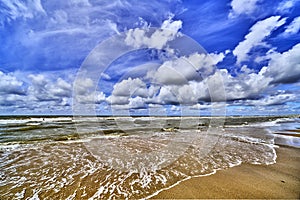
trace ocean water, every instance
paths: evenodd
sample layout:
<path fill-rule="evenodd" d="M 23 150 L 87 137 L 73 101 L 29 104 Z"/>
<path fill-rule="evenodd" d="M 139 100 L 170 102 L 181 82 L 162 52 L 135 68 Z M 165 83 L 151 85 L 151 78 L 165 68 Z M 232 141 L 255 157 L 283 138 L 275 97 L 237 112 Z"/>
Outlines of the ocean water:
<path fill-rule="evenodd" d="M 276 163 L 276 149 L 280 144 L 300 148 L 299 126 L 300 118 L 294 117 L 155 117 L 0 117 L 0 199 L 86 199 L 143 198 L 148 198 L 167 188 L 171 187 L 186 179 L 193 177 L 210 175 L 219 170 L 223 170 L 245 163 L 260 165 L 267 165 Z"/>

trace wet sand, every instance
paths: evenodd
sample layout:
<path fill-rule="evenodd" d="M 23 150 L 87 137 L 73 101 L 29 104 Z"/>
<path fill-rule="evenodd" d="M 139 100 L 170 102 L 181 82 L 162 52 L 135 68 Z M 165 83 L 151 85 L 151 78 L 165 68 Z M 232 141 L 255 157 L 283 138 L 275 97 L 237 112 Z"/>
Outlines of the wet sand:
<path fill-rule="evenodd" d="M 152 198 L 155 199 L 206 199 L 210 198 L 217 199 L 273 199 L 300 199 L 300 149 L 280 146 L 282 147 L 276 149 L 277 155 L 277 163 L 272 165 L 259 165 L 243 164 L 237 167 L 230 168 L 226 170 L 219 171 L 215 174 L 210 176 L 194 178 L 184 181 L 170 189 L 161 192 Z"/>

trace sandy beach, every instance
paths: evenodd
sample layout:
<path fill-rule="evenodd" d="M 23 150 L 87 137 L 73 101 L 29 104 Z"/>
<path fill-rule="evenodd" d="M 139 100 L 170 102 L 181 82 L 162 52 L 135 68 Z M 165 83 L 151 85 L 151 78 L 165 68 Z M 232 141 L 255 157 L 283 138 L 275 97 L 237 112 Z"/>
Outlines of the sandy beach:
<path fill-rule="evenodd" d="M 219 171 L 215 174 L 210 176 L 194 178 L 184 181 L 170 189 L 161 192 L 152 198 L 155 199 L 205 199 L 209 198 L 216 199 L 291 199 L 300 199 L 300 149 L 281 146 L 282 147 L 276 149 L 277 153 L 277 160 L 276 164 L 270 165 L 257 165 L 245 164 L 225 170 Z"/>

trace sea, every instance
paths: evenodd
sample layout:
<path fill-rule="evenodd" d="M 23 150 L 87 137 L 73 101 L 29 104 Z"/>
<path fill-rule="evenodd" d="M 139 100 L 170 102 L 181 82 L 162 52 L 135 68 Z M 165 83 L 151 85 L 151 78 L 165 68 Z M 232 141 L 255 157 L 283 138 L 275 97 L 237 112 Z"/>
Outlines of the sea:
<path fill-rule="evenodd" d="M 220 171 L 246 163 L 256 165 L 270 165 L 276 163 L 276 150 L 282 146 L 288 146 L 294 148 L 300 148 L 300 119 L 298 115 L 293 116 L 239 116 L 199 117 L 187 116 L 183 117 L 149 116 L 10 116 L 0 116 L 0 199 L 25 199 L 29 200 L 44 199 L 121 199 L 145 199 L 150 198 L 162 191 L 172 187 L 183 181 L 195 177 L 208 176 Z"/>

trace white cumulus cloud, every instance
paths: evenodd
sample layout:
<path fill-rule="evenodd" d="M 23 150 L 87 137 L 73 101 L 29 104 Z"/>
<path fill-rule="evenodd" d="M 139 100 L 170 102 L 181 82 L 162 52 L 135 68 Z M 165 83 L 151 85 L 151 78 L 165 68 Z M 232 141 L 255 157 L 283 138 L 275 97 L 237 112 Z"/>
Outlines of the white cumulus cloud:
<path fill-rule="evenodd" d="M 138 78 L 133 79 L 131 78 L 126 79 L 128 80 L 123 80 L 120 82 L 115 84 L 114 87 L 112 94 L 112 95 L 117 96 L 123 96 L 127 97 L 134 96 L 142 96 L 146 97 L 147 95 L 147 90 L 146 85 L 142 80 Z"/>
<path fill-rule="evenodd" d="M 157 70 L 156 72 L 151 71 L 148 73 L 148 77 L 152 77 L 154 82 L 161 84 L 172 85 L 179 85 L 186 84 L 190 81 L 199 81 L 208 76 L 214 73 L 215 67 L 216 64 L 222 61 L 224 57 L 224 53 L 214 54 L 215 53 L 207 54 L 194 53 L 188 56 L 183 56 L 176 59 L 164 62 Z"/>
<path fill-rule="evenodd" d="M 255 11 L 257 7 L 257 3 L 261 1 L 262 0 L 232 0 L 231 3 L 231 8 L 232 8 L 229 14 L 229 18 L 237 17 L 238 16 L 242 14 L 249 15 L 250 15 Z"/>
<path fill-rule="evenodd" d="M 267 56 L 270 60 L 266 69 L 264 73 L 263 72 L 264 76 L 269 77 L 273 79 L 272 82 L 275 83 L 294 83 L 300 80 L 300 43 L 291 48 L 291 49 L 285 52 L 281 53 L 275 51 L 272 52 L 268 55 Z"/>
<path fill-rule="evenodd" d="M 130 29 L 127 33 L 125 40 L 125 43 L 132 46 L 136 48 L 139 48 L 143 46 L 150 48 L 162 49 L 167 43 L 169 41 L 173 40 L 182 26 L 182 21 L 178 20 L 176 21 L 172 21 L 172 19 L 169 19 L 164 21 L 160 29 L 155 30 L 149 37 L 147 34 L 148 33 L 147 29 L 142 29 L 138 28 L 134 29 Z"/>
<path fill-rule="evenodd" d="M 6 74 L 1 71 L 0 72 L 0 93 L 1 95 L 8 94 L 18 94 L 20 95 L 25 93 L 22 87 L 24 83 L 16 78 L 13 74 Z"/>
<path fill-rule="evenodd" d="M 58 78 L 54 81 L 42 74 L 31 74 L 27 76 L 31 79 L 31 83 L 28 88 L 28 98 L 34 101 L 62 101 L 62 98 L 67 97 L 71 97 L 72 92 L 72 88 L 71 84 L 66 82 L 66 81 L 61 78 Z"/>

